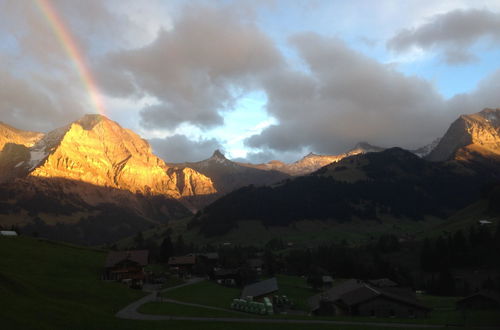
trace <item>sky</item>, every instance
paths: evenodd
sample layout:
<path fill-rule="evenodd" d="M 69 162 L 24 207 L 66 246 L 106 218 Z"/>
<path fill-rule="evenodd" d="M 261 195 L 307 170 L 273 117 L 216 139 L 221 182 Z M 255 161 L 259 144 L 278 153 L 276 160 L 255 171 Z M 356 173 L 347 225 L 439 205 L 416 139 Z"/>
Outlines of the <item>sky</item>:
<path fill-rule="evenodd" d="M 398 146 L 411 149 L 420 147 L 443 135 L 451 122 L 460 115 L 500 106 L 500 0 L 410 0 L 296 1 L 290 0 L 190 1 L 144 0 L 0 0 L 0 120 L 17 128 L 46 132 L 69 123 L 88 113 L 101 113 L 148 140 L 156 153 L 168 162 L 198 161 L 209 157 L 216 148 L 222 150 L 228 158 L 260 163 L 276 159 L 291 163 L 308 153 L 333 154 L 345 152 L 361 141 L 384 147 Z"/>

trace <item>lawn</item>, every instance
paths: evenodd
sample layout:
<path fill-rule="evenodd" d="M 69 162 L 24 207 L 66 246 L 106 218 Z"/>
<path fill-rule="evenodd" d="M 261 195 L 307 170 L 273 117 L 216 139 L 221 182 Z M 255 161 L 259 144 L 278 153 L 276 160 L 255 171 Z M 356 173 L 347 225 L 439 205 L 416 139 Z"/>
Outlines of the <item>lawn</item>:
<path fill-rule="evenodd" d="M 300 310 L 304 311 L 308 311 L 309 307 L 307 304 L 307 299 L 312 296 L 318 293 L 318 292 L 309 287 L 307 283 L 305 278 L 297 276 L 277 275 L 277 279 L 279 288 L 279 295 L 285 295 L 294 302 L 294 308 Z"/>
<path fill-rule="evenodd" d="M 234 298 L 238 298 L 240 295 L 241 289 L 222 286 L 210 281 L 204 281 L 163 293 L 164 296 L 179 301 L 193 303 L 210 306 L 229 309 L 231 303 Z"/>
<path fill-rule="evenodd" d="M 190 306 L 167 302 L 151 302 L 144 305 L 140 307 L 139 312 L 145 314 L 163 315 L 176 316 L 183 316 L 206 317 L 235 317 L 239 318 L 244 317 L 248 317 L 251 315 L 245 315 L 241 313 L 232 312 L 228 311 L 224 311 L 209 309 L 201 307 Z"/>

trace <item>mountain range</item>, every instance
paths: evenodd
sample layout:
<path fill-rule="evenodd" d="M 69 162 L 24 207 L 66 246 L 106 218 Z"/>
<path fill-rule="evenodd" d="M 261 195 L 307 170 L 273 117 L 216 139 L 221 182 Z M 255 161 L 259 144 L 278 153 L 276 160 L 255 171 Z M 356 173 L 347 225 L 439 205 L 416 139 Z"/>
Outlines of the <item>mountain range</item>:
<path fill-rule="evenodd" d="M 376 198 L 388 198 L 388 193 L 381 193 L 375 188 L 392 191 L 401 189 L 407 193 L 416 189 L 422 193 L 414 196 L 425 199 L 437 192 L 454 194 L 455 182 L 471 182 L 470 191 L 476 191 L 484 179 L 497 176 L 500 150 L 499 109 L 486 109 L 478 113 L 460 116 L 450 127 L 444 136 L 432 144 L 410 152 L 399 149 L 375 147 L 366 143 L 360 143 L 347 152 L 337 155 L 317 155 L 312 153 L 293 163 L 287 164 L 276 160 L 261 165 L 230 161 L 218 149 L 208 160 L 177 164 L 169 163 L 155 156 L 148 142 L 133 132 L 101 115 L 87 115 L 76 121 L 46 134 L 19 130 L 0 122 L 0 142 L 3 148 L 0 154 L 0 226 L 16 225 L 40 234 L 88 244 L 105 243 L 175 218 L 189 217 L 192 212 L 205 208 L 195 220 L 205 232 L 209 226 L 216 229 L 220 211 L 232 213 L 230 219 L 238 220 L 250 217 L 243 211 L 253 207 L 270 212 L 254 217 L 290 218 L 325 218 L 320 213 L 330 214 L 327 218 L 347 219 L 343 216 L 336 216 L 338 210 L 363 217 L 368 214 L 375 219 L 380 212 L 397 213 L 398 203 L 382 203 Z M 329 196 L 332 188 L 336 196 L 342 196 L 343 191 L 357 202 L 336 197 L 333 202 L 314 193 L 314 188 Z M 431 213 L 443 213 L 443 208 L 453 210 L 472 199 L 473 193 L 469 197 L 460 199 L 463 203 L 447 205 L 445 201 L 441 210 L 436 206 Z M 442 183 L 447 187 L 434 191 L 424 184 L 429 180 Z M 403 216 L 421 216 L 426 212 L 415 210 Z M 313 206 L 297 211 L 297 205 L 303 205 L 306 200 Z M 373 195 L 367 197 L 363 190 L 370 191 Z M 301 191 L 295 195 L 289 191 Z"/>

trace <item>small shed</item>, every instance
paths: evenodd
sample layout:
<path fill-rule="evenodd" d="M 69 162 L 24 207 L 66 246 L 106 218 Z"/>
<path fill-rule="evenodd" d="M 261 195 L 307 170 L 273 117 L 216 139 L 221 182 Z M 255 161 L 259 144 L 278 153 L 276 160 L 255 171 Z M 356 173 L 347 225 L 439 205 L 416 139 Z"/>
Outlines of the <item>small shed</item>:
<path fill-rule="evenodd" d="M 14 237 L 18 236 L 18 233 L 16 231 L 10 230 L 3 230 L 1 231 L 0 232 L 0 236 L 10 237 Z"/>
<path fill-rule="evenodd" d="M 241 298 L 251 297 L 255 300 L 261 300 L 274 294 L 279 290 L 277 279 L 273 277 L 269 279 L 248 285 L 244 287 L 242 291 Z"/>
<path fill-rule="evenodd" d="M 331 288 L 333 284 L 333 278 L 331 276 L 325 275 L 323 276 L 322 277 L 322 284 L 324 288 Z"/>
<path fill-rule="evenodd" d="M 486 290 L 483 290 L 457 301 L 457 308 L 462 310 L 467 309 L 481 310 L 496 309 L 500 309 L 500 295 L 498 292 Z"/>

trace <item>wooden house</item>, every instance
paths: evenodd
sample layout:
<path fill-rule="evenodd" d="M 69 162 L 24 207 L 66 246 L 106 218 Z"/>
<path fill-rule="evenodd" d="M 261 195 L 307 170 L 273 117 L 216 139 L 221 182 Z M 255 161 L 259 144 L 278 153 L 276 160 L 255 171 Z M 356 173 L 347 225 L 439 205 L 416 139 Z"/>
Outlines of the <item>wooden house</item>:
<path fill-rule="evenodd" d="M 131 286 L 136 287 L 142 287 L 146 278 L 144 270 L 144 267 L 148 265 L 149 261 L 149 250 L 134 250 L 132 251 L 112 251 L 108 253 L 105 264 L 104 279 L 120 281 L 127 283 Z"/>
<path fill-rule="evenodd" d="M 481 310 L 496 309 L 500 309 L 500 293 L 488 290 L 483 290 L 457 301 L 457 308 L 462 310 L 467 309 Z"/>
<path fill-rule="evenodd" d="M 418 302 L 413 291 L 405 288 L 391 287 L 380 288 L 359 280 L 351 279 L 340 284 L 322 293 L 312 297 L 308 301 L 312 313 L 318 315 L 339 315 L 362 316 L 385 317 L 424 317 L 431 309 L 423 305 Z"/>
<path fill-rule="evenodd" d="M 193 268 L 195 266 L 196 262 L 196 255 L 192 254 L 191 254 L 183 256 L 171 257 L 170 257 L 168 261 L 168 264 L 171 270 L 178 273 L 179 275 L 183 275 L 192 274 Z"/>

